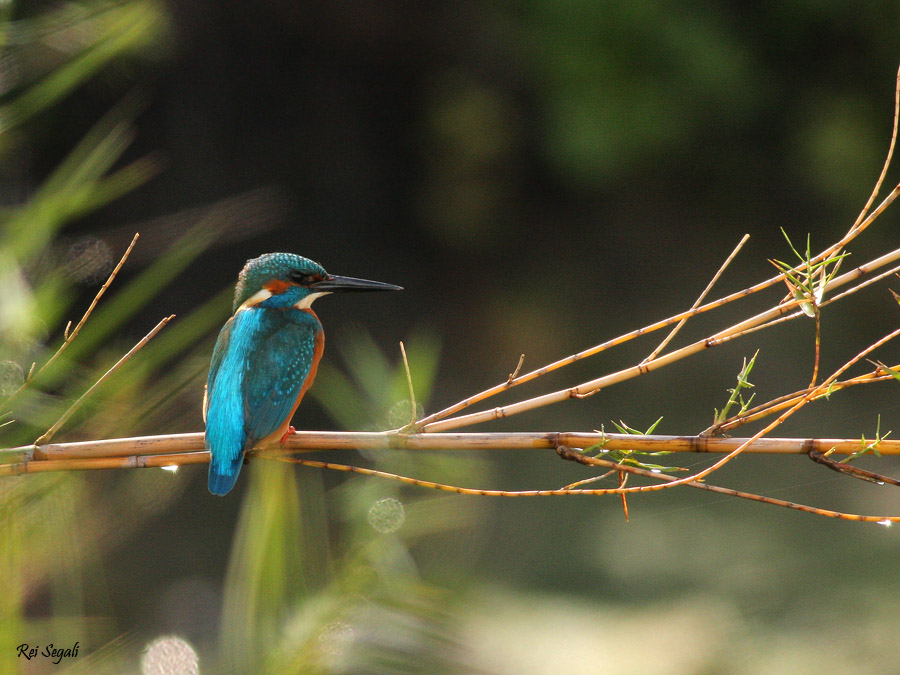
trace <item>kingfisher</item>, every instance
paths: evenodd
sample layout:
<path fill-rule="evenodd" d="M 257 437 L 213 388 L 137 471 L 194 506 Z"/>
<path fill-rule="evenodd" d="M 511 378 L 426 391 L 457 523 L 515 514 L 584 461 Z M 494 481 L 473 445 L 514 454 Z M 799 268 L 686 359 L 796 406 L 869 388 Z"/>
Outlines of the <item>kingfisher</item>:
<path fill-rule="evenodd" d="M 324 347 L 323 327 L 311 306 L 317 297 L 336 292 L 403 290 L 398 285 L 328 274 L 318 262 L 290 253 L 269 253 L 248 261 L 239 275 L 233 302 L 233 314 L 220 331 L 213 351 L 204 397 L 205 446 L 211 455 L 207 486 L 212 494 L 225 495 L 235 484 L 247 450 L 283 442 L 293 430 L 290 421 L 304 395 L 313 382 Z"/>

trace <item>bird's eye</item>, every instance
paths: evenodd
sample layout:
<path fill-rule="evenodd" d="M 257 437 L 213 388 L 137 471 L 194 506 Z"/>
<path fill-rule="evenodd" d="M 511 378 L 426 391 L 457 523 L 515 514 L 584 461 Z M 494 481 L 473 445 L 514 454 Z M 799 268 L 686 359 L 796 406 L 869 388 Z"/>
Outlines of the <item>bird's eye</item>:
<path fill-rule="evenodd" d="M 295 270 L 289 273 L 289 278 L 291 282 L 301 285 L 308 285 L 313 281 L 312 276 L 303 272 L 298 270 Z"/>

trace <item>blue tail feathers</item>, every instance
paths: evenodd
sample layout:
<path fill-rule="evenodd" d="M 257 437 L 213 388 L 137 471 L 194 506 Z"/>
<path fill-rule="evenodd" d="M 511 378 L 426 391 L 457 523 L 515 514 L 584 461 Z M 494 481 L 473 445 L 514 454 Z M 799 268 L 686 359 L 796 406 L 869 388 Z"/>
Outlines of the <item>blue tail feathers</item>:
<path fill-rule="evenodd" d="M 207 385 L 207 400 L 205 444 L 211 455 L 208 482 L 209 491 L 217 495 L 224 495 L 232 489 L 240 472 L 247 440 L 244 428 L 243 378 L 246 367 L 241 344 L 228 343 L 228 336 L 242 333 L 229 322 L 220 334 L 220 341 L 224 339 L 228 344 L 219 360 L 214 359 Z M 217 349 L 222 347 L 217 340 Z"/>
<path fill-rule="evenodd" d="M 222 496 L 228 493 L 235 485 L 243 463 L 243 453 L 240 453 L 235 460 L 221 462 L 217 462 L 214 457 L 211 463 L 208 478 L 208 488 L 211 493 L 217 495 Z"/>

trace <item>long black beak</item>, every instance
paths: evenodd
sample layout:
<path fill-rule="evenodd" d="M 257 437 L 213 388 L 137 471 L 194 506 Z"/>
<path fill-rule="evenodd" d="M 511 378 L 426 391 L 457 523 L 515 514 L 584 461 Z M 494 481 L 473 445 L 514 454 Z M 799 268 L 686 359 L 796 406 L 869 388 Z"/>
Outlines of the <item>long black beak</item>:
<path fill-rule="evenodd" d="M 308 286 L 316 292 L 352 292 L 375 291 L 393 291 L 404 290 L 399 286 L 381 282 L 341 276 L 330 275 L 326 278 Z"/>

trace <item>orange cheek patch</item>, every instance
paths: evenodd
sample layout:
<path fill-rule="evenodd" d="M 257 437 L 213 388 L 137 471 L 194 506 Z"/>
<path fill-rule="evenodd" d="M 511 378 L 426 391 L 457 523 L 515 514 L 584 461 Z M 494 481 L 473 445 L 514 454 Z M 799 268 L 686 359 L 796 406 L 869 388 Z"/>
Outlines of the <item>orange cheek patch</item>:
<path fill-rule="evenodd" d="M 276 279 L 267 282 L 264 284 L 264 288 L 274 295 L 280 294 L 287 290 L 291 286 L 288 282 L 281 280 Z"/>

